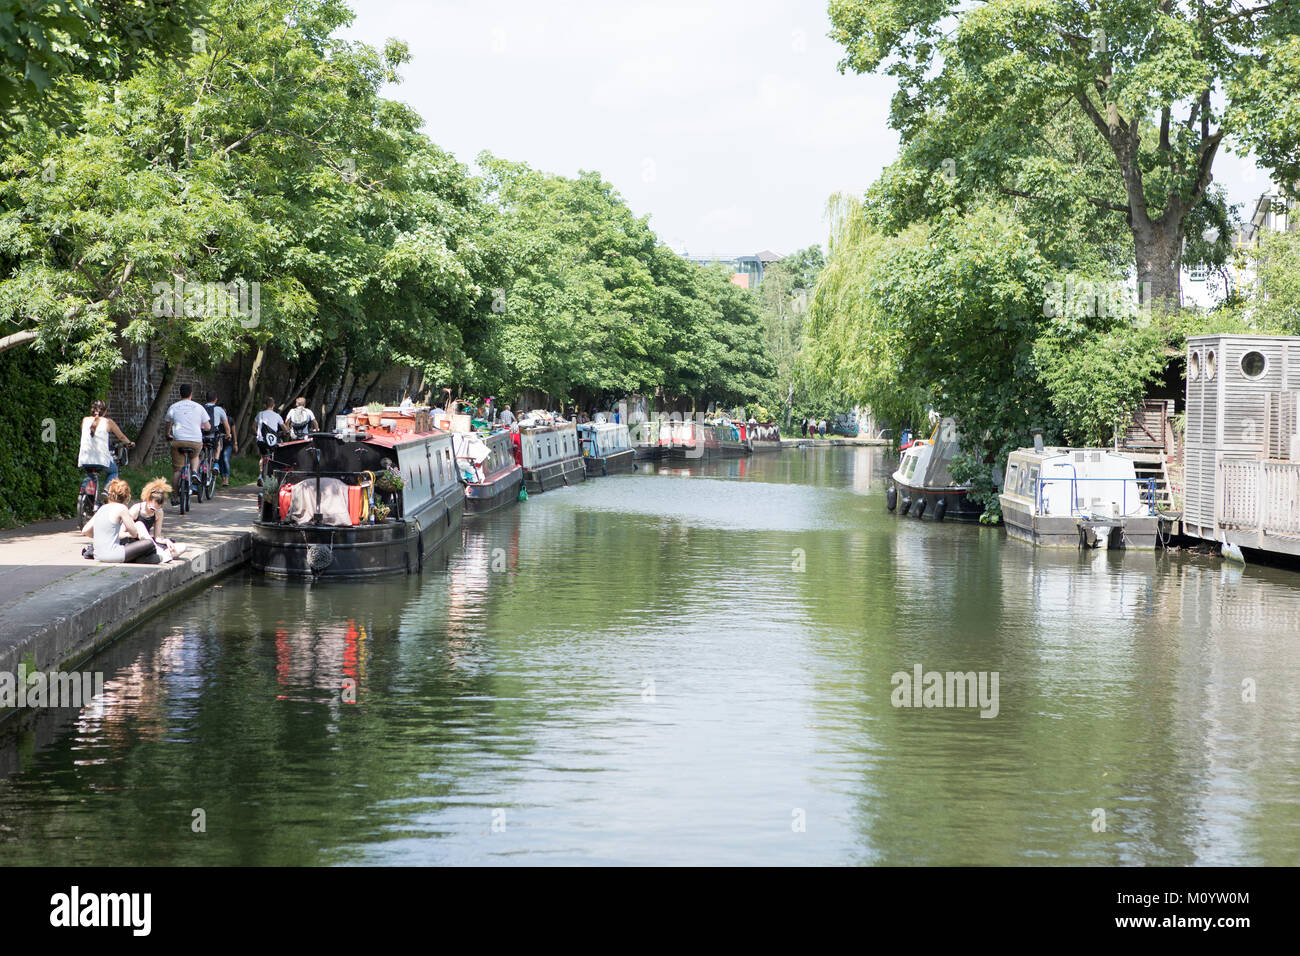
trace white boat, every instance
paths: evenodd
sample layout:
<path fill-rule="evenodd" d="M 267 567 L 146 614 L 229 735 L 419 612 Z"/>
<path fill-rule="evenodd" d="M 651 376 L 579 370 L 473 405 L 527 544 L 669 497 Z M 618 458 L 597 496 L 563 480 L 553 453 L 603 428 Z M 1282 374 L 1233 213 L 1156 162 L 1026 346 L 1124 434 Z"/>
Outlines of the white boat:
<path fill-rule="evenodd" d="M 1022 448 L 1009 456 L 1000 503 L 1008 534 L 1038 546 L 1061 547 L 1098 547 L 1154 550 L 1157 541 L 1158 521 L 1154 506 L 1155 491 L 1153 479 L 1137 479 L 1133 461 L 1105 449 L 1044 447 L 1037 440 L 1034 448 Z"/>
<path fill-rule="evenodd" d="M 911 513 L 918 517 L 930 516 L 938 522 L 945 519 L 978 520 L 985 510 L 981 505 L 968 499 L 969 486 L 954 482 L 949 472 L 950 462 L 960 451 L 960 437 L 952 417 L 936 421 L 930 438 L 913 441 L 903 451 L 898 469 L 893 473 L 890 484 L 886 489 L 886 508 L 901 515 Z"/>

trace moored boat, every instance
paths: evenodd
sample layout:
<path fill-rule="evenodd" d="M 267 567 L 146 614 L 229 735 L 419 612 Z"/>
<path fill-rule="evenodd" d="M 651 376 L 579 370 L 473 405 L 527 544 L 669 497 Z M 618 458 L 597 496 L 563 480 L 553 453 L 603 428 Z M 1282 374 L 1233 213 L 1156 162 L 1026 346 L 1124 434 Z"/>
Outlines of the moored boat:
<path fill-rule="evenodd" d="M 671 442 L 671 424 L 665 420 L 653 419 L 639 422 L 631 426 L 630 433 L 633 442 L 634 458 L 638 460 L 659 460 L 667 455 Z"/>
<path fill-rule="evenodd" d="M 886 489 L 886 508 L 901 515 L 911 513 L 918 517 L 929 516 L 938 522 L 947 518 L 977 521 L 985 509 L 968 498 L 969 485 L 955 483 L 949 472 L 949 465 L 960 451 L 960 439 L 953 419 L 946 418 L 936 423 L 930 438 L 912 441 L 903 451 L 898 469 L 894 472 Z"/>
<path fill-rule="evenodd" d="M 1152 550 L 1156 547 L 1159 519 L 1155 511 L 1155 479 L 1138 479 L 1133 460 L 1103 449 L 1044 447 L 1038 438 L 1033 448 L 1023 448 L 1010 454 L 999 500 L 1008 535 L 1038 546 Z"/>
<path fill-rule="evenodd" d="M 472 432 L 453 432 L 453 445 L 459 477 L 464 485 L 466 515 L 471 516 L 490 512 L 517 502 L 524 479 L 522 466 L 515 460 L 511 432 L 503 429 L 484 437 Z"/>
<path fill-rule="evenodd" d="M 721 457 L 738 457 L 746 455 L 752 451 L 746 432 L 747 427 L 744 423 L 734 422 L 726 419 L 722 419 L 712 423 L 717 446 L 717 454 Z"/>
<path fill-rule="evenodd" d="M 252 567 L 270 576 L 308 579 L 364 577 L 421 570 L 433 553 L 451 541 L 461 525 L 465 498 L 457 477 L 450 434 L 442 431 L 401 431 L 377 426 L 355 431 L 313 433 L 304 440 L 282 443 L 274 451 L 258 517 L 252 525 Z"/>
<path fill-rule="evenodd" d="M 674 459 L 694 459 L 715 457 L 718 452 L 718 442 L 713 426 L 707 422 L 689 421 L 670 422 L 670 438 L 668 457 Z"/>
<path fill-rule="evenodd" d="M 516 459 L 522 466 L 526 490 L 533 495 L 563 485 L 585 480 L 586 468 L 580 453 L 575 423 L 536 416 L 530 416 L 519 423 L 513 437 L 516 441 Z"/>
<path fill-rule="evenodd" d="M 749 424 L 748 429 L 752 452 L 764 451 L 779 451 L 781 447 L 781 437 L 777 424 L 773 422 L 754 423 Z"/>
<path fill-rule="evenodd" d="M 603 421 L 579 424 L 577 430 L 587 476 L 600 476 L 633 470 L 634 453 L 627 425 Z"/>

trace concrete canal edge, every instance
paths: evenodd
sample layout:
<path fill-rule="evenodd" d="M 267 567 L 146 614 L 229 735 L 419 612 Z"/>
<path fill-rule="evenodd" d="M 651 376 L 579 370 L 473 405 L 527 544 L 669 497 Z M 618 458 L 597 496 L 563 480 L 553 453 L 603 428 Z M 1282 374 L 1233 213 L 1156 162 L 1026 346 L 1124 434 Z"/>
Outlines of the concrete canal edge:
<path fill-rule="evenodd" d="M 230 498 L 226 507 L 211 510 L 205 520 L 167 531 L 188 545 L 184 555 L 164 565 L 135 565 L 95 564 L 80 557 L 80 547 L 88 540 L 66 530 L 24 540 L 22 548 L 0 541 L 0 563 L 7 572 L 22 555 L 14 552 L 39 546 L 44 561 L 26 568 L 28 583 L 12 584 L 0 597 L 0 673 L 16 675 L 24 664 L 28 671 L 72 671 L 81 667 L 102 650 L 157 613 L 198 593 L 226 574 L 243 566 L 251 556 L 250 510 L 241 498 Z M 20 712 L 19 708 L 0 708 L 0 724 Z M 76 555 L 74 565 L 66 554 L 69 549 Z M 32 577 L 44 580 L 32 586 Z"/>

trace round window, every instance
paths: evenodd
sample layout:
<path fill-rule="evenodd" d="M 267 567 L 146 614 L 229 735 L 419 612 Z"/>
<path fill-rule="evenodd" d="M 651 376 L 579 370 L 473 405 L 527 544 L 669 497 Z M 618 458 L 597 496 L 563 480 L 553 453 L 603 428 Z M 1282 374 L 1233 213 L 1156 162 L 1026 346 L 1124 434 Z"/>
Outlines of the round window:
<path fill-rule="evenodd" d="M 1259 379 L 1264 373 L 1267 366 L 1266 358 L 1261 352 L 1252 350 L 1243 355 L 1241 362 L 1241 369 L 1244 376 L 1249 379 Z"/>
<path fill-rule="evenodd" d="M 1216 358 L 1216 354 L 1212 349 L 1205 354 L 1204 371 L 1205 380 L 1213 380 L 1215 376 L 1217 363 Z"/>
<path fill-rule="evenodd" d="M 1194 381 L 1200 378 L 1201 365 L 1199 353 L 1194 352 L 1189 356 L 1187 372 L 1188 381 Z"/>

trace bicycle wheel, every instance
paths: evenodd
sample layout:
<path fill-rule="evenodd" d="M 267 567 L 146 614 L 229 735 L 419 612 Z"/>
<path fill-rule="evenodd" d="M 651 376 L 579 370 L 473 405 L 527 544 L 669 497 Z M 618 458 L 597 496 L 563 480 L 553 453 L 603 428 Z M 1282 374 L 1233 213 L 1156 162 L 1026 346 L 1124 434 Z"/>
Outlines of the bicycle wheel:
<path fill-rule="evenodd" d="M 187 468 L 182 474 L 181 486 L 178 490 L 178 494 L 180 513 L 184 514 L 189 511 L 190 503 L 190 496 L 192 488 L 192 484 Z"/>
<path fill-rule="evenodd" d="M 205 464 L 205 478 L 203 490 L 205 499 L 210 501 L 213 497 L 217 486 L 218 475 L 218 471 L 213 462 L 209 459 Z"/>

